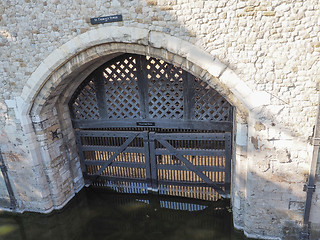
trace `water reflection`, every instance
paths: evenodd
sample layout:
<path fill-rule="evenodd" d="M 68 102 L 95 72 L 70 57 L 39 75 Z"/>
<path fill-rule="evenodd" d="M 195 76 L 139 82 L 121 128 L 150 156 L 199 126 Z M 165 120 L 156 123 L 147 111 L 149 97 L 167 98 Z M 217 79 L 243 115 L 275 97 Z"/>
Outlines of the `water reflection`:
<path fill-rule="evenodd" d="M 222 201 L 209 203 L 204 201 L 198 201 L 173 197 L 163 197 L 151 195 L 133 195 L 121 194 L 103 190 L 87 188 L 82 190 L 62 211 L 56 211 L 49 215 L 30 213 L 25 213 L 21 215 L 4 213 L 0 214 L 0 239 L 11 240 L 36 240 L 40 239 L 53 240 L 85 240 L 96 239 L 129 240 L 151 240 L 166 239 L 170 240 L 181 239 L 193 240 L 226 239 L 231 240 L 240 239 L 246 239 L 242 233 L 233 230 L 232 225 L 232 215 L 228 210 L 228 203 Z"/>

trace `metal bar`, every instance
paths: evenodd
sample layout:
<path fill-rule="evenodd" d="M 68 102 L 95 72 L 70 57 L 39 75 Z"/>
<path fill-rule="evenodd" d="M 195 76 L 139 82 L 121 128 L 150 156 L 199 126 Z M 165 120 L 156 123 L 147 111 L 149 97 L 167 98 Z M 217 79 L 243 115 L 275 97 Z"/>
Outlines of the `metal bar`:
<path fill-rule="evenodd" d="M 17 201 L 15 197 L 11 183 L 9 179 L 8 173 L 7 172 L 7 168 L 4 162 L 4 159 L 2 155 L 1 148 L 0 150 L 0 167 L 5 183 L 9 196 L 10 200 L 10 209 L 11 209 L 15 210 L 17 207 Z"/>
<path fill-rule="evenodd" d="M 310 224 L 309 223 L 310 213 L 312 200 L 312 196 L 315 188 L 315 180 L 317 165 L 317 161 L 320 161 L 320 155 L 319 146 L 314 146 L 313 151 L 312 162 L 311 162 L 309 178 L 308 179 L 308 183 L 306 189 L 307 193 L 305 206 L 303 222 L 306 225 Z"/>
<path fill-rule="evenodd" d="M 129 144 L 136 138 L 138 134 L 134 134 L 126 140 L 124 144 L 120 146 L 118 150 L 115 152 L 114 153 L 102 166 L 95 174 L 95 175 L 99 176 L 106 167 L 109 166 L 112 161 L 115 160 L 115 159 L 120 153 L 124 151 Z"/>
<path fill-rule="evenodd" d="M 312 197 L 316 187 L 315 182 L 317 165 L 317 161 L 320 161 L 320 155 L 319 146 L 314 145 L 313 150 L 312 162 L 311 163 L 309 176 L 308 180 L 308 184 L 306 185 L 304 190 L 307 192 L 305 206 L 303 218 L 303 229 L 301 233 L 300 231 L 300 239 L 303 240 L 308 240 L 310 236 L 310 224 L 309 222 L 312 203 Z M 320 124 L 320 123 L 316 123 L 319 124 Z"/>

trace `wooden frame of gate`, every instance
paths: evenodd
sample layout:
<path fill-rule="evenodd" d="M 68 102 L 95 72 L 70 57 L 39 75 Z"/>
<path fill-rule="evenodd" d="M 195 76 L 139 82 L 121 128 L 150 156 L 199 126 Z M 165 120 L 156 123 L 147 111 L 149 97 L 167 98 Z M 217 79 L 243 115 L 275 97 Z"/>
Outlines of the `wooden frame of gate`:
<path fill-rule="evenodd" d="M 106 63 L 93 72 L 78 88 L 69 102 L 69 106 L 76 135 L 82 171 L 86 181 L 94 185 L 113 187 L 117 190 L 124 188 L 139 188 L 140 193 L 146 192 L 151 189 L 158 190 L 160 194 L 175 195 L 211 200 L 217 200 L 220 196 L 229 197 L 231 178 L 231 159 L 233 115 L 233 108 L 223 97 L 206 83 L 180 68 L 155 58 L 131 54 L 125 54 Z"/>
<path fill-rule="evenodd" d="M 200 187 L 211 187 L 223 197 L 228 198 L 230 193 L 231 171 L 231 133 L 178 133 L 172 134 L 154 133 L 150 133 L 149 137 L 150 143 L 151 175 L 155 177 L 151 179 L 155 181 L 154 187 L 158 189 L 160 185 L 194 186 Z M 163 159 L 166 155 L 166 161 Z"/>
<path fill-rule="evenodd" d="M 231 170 L 231 162 L 227 159 L 231 159 L 231 133 L 205 133 L 201 134 L 193 133 L 177 133 L 167 134 L 151 132 L 127 132 L 105 131 L 95 131 L 81 130 L 76 132 L 82 168 L 86 179 L 92 182 L 120 181 L 129 182 L 146 182 L 149 190 L 158 191 L 159 186 L 184 186 L 207 187 L 212 188 L 223 197 L 229 197 L 230 192 Z"/>

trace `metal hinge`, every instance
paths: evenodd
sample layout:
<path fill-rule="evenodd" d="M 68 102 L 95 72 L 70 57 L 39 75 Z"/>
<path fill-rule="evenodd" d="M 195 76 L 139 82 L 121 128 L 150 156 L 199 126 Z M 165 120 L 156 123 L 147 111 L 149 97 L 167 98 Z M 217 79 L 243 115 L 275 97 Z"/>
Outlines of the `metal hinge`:
<path fill-rule="evenodd" d="M 3 164 L 0 164 L 0 167 L 1 171 L 5 171 L 6 172 L 7 171 L 7 167 Z"/>
<path fill-rule="evenodd" d="M 313 145 L 316 146 L 320 146 L 320 138 L 313 138 Z"/>
<path fill-rule="evenodd" d="M 314 191 L 312 192 L 315 192 L 316 186 L 317 185 L 310 186 L 306 184 L 305 184 L 303 188 L 303 192 L 304 190 L 305 192 L 310 189 Z"/>

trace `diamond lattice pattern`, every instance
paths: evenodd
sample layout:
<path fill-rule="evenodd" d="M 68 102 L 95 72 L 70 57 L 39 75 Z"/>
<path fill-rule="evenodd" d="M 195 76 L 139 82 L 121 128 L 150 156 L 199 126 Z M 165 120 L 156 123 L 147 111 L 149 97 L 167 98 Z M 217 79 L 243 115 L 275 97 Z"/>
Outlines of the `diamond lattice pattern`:
<path fill-rule="evenodd" d="M 125 55 L 124 57 L 106 66 L 103 71 L 105 90 L 105 104 L 98 105 L 106 105 L 107 119 L 140 119 L 143 112 L 147 113 L 149 119 L 182 119 L 187 116 L 191 116 L 191 119 L 198 120 L 217 121 L 232 121 L 232 106 L 216 91 L 207 84 L 199 79 L 192 77 L 188 79 L 194 79 L 192 84 L 187 83 L 187 74 L 183 69 L 155 58 L 135 55 Z M 75 119 L 100 119 L 95 87 L 92 77 L 85 81 L 71 106 Z M 142 104 L 147 103 L 144 109 L 140 109 L 140 100 Z M 190 108 L 184 105 L 185 101 L 191 103 Z M 188 89 L 188 93 L 184 92 L 187 88 L 186 84 L 193 89 Z M 144 89 L 138 89 L 138 81 L 140 86 L 145 86 Z M 144 95 L 145 99 L 139 99 Z"/>
<path fill-rule="evenodd" d="M 136 57 L 130 56 L 122 60 L 117 62 L 105 68 L 104 72 L 106 91 L 106 97 L 108 116 L 109 119 L 140 118 L 139 94 L 138 89 L 137 78 L 136 74 L 137 70 L 136 61 Z"/>
<path fill-rule="evenodd" d="M 206 83 L 196 78 L 194 83 L 195 95 L 195 119 L 201 120 L 222 121 L 231 121 L 231 105 L 216 91 L 212 88 Z"/>
<path fill-rule="evenodd" d="M 91 79 L 81 91 L 78 95 L 76 99 L 74 101 L 72 105 L 74 117 L 77 119 L 98 119 L 100 118 L 97 101 L 95 88 L 94 83 Z"/>
<path fill-rule="evenodd" d="M 149 57 L 147 57 L 147 71 L 148 85 L 149 107 L 149 118 L 160 119 L 164 118 L 169 119 L 183 119 L 183 70 L 179 68 L 160 60 Z"/>

